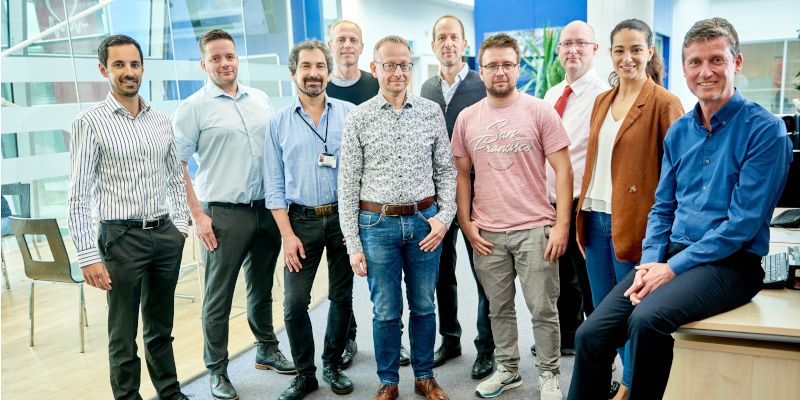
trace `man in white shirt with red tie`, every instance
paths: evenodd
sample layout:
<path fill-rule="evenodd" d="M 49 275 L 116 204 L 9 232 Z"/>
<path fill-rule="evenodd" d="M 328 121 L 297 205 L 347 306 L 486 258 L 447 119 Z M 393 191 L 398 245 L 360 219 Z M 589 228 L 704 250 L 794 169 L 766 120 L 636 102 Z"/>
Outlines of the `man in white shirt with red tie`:
<path fill-rule="evenodd" d="M 585 22 L 577 20 L 571 22 L 563 28 L 558 46 L 559 60 L 565 71 L 565 79 L 547 91 L 543 100 L 554 105 L 561 118 L 565 129 L 570 139 L 569 151 L 573 172 L 573 211 L 580 193 L 588 142 L 590 117 L 596 96 L 610 88 L 596 73 L 593 66 L 593 59 L 599 48 L 593 28 Z M 559 314 L 562 355 L 573 355 L 575 346 L 574 342 L 576 330 L 584 318 L 584 311 L 587 316 L 593 311 L 591 295 L 585 261 L 576 242 L 575 219 L 571 218 L 568 247 L 565 253 L 559 259 L 560 295 L 557 304 Z M 548 194 L 551 203 L 555 205 L 555 175 L 551 166 L 547 164 Z M 535 346 L 531 350 L 535 355 Z"/>

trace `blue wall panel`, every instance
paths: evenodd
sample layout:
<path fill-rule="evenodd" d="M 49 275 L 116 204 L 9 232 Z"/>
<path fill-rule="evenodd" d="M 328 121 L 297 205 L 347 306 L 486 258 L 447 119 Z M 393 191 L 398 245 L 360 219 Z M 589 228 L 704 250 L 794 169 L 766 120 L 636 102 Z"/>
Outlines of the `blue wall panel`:
<path fill-rule="evenodd" d="M 474 19 L 475 29 L 474 48 L 478 49 L 486 33 L 504 31 L 530 29 L 545 26 L 563 26 L 573 20 L 587 20 L 587 5 L 585 0 L 542 1 L 524 0 L 510 0 L 499 2 L 495 0 L 475 0 L 474 9 Z"/>

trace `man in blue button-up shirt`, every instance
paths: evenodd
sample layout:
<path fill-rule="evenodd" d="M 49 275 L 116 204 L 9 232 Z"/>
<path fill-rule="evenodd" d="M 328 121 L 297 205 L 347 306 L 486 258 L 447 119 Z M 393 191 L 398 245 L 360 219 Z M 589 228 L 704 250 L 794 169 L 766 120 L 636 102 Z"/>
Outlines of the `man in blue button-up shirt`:
<path fill-rule="evenodd" d="M 247 286 L 248 321 L 257 343 L 256 368 L 276 370 L 281 373 L 294 373 L 295 368 L 281 353 L 273 329 L 271 296 L 274 271 L 280 249 L 280 235 L 274 220 L 264 205 L 263 166 L 266 123 L 272 108 L 268 97 L 262 91 L 242 85 L 237 81 L 238 59 L 232 37 L 222 30 L 212 30 L 200 37 L 201 66 L 210 78 L 205 86 L 182 102 L 175 114 L 174 125 L 178 155 L 183 164 L 189 206 L 197 235 L 205 249 L 203 255 L 206 268 L 202 323 L 205 341 L 204 360 L 210 376 L 211 393 L 215 399 L 234 399 L 239 396 L 227 376 L 229 323 L 233 294 L 240 268 L 244 269 Z M 193 154 L 199 167 L 193 184 L 190 178 L 186 166 Z"/>
<path fill-rule="evenodd" d="M 298 400 L 319 387 L 315 374 L 313 333 L 308 311 L 313 283 L 324 249 L 327 257 L 330 306 L 322 356 L 323 364 L 323 378 L 337 395 L 353 392 L 353 384 L 342 372 L 342 354 L 345 348 L 351 316 L 353 275 L 339 222 L 337 181 L 342 130 L 348 113 L 355 105 L 328 97 L 325 92 L 332 66 L 332 57 L 324 44 L 314 39 L 297 44 L 291 51 L 288 64 L 292 79 L 298 87 L 298 100 L 270 118 L 266 140 L 265 161 L 266 202 L 278 225 L 283 241 L 283 248 L 286 268 L 284 272 L 284 319 L 298 375 L 281 395 L 278 400 Z"/>
<path fill-rule="evenodd" d="M 629 399 L 659 399 L 663 396 L 671 369 L 673 340 L 671 334 L 684 324 L 706 318 L 745 304 L 761 289 L 764 273 L 760 265 L 761 257 L 768 253 L 770 219 L 784 186 L 791 157 L 791 147 L 783 122 L 758 105 L 744 98 L 734 87 L 734 75 L 740 71 L 742 62 L 737 33 L 729 22 L 721 17 L 698 21 L 686 35 L 683 46 L 683 70 L 689 88 L 698 99 L 695 109 L 672 124 L 665 140 L 660 181 L 656 193 L 656 201 L 650 213 L 640 266 L 614 288 L 578 332 L 576 359 L 569 399 L 599 399 L 607 397 L 615 349 L 631 339 L 633 378 Z"/>

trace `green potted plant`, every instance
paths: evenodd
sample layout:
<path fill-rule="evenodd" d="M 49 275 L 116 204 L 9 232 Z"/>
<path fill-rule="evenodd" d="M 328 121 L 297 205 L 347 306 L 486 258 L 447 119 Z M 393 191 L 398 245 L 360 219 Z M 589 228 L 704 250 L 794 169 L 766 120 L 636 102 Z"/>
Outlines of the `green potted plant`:
<path fill-rule="evenodd" d="M 530 79 L 519 89 L 542 99 L 548 89 L 562 81 L 565 74 L 557 55 L 557 46 L 560 35 L 560 28 L 549 28 L 545 26 L 542 30 L 541 44 L 537 39 L 534 31 L 523 38 L 523 46 L 526 50 L 521 57 L 520 66 L 522 76 Z"/>

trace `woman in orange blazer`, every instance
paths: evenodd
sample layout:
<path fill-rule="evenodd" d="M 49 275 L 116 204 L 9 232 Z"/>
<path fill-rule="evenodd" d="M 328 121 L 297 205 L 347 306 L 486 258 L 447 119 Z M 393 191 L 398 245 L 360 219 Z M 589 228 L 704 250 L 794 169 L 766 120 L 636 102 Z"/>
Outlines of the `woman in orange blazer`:
<path fill-rule="evenodd" d="M 648 25 L 640 20 L 633 19 L 620 22 L 611 32 L 611 56 L 615 71 L 609 79 L 613 88 L 597 97 L 592 112 L 585 170 L 579 199 L 576 226 L 578 243 L 584 250 L 593 303 L 597 307 L 610 290 L 632 270 L 641 257 L 641 243 L 645 235 L 647 216 L 654 202 L 654 194 L 658 183 L 664 138 L 670 125 L 684 113 L 680 100 L 661 86 L 661 61 L 653 46 L 653 35 Z M 620 347 L 619 352 L 624 368 L 622 385 L 614 398 L 626 398 L 631 378 L 629 352 Z"/>

